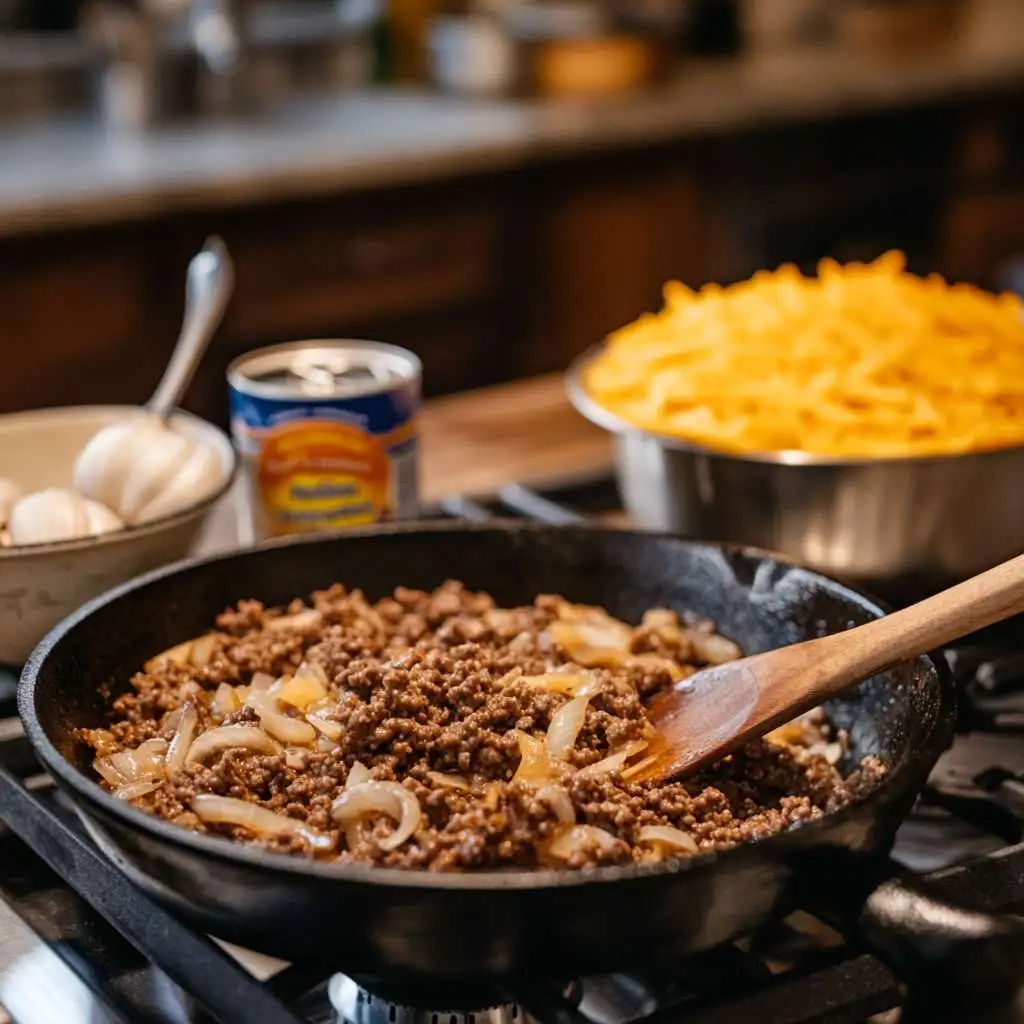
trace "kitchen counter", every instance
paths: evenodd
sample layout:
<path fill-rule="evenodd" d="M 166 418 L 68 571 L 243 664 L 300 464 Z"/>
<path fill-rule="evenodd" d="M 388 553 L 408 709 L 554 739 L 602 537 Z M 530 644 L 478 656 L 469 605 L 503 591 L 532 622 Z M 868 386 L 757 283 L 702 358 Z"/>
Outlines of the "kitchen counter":
<path fill-rule="evenodd" d="M 8 127 L 0 132 L 0 235 L 109 223 L 203 207 L 239 205 L 354 190 L 410 184 L 469 174 L 507 170 L 590 150 L 616 149 L 769 125 L 905 106 L 1024 86 L 1024 5 L 1014 0 L 977 0 L 971 20 L 951 47 L 927 58 L 873 63 L 846 50 L 812 49 L 753 55 L 736 60 L 689 65 L 670 83 L 653 92 L 592 106 L 567 103 L 462 100 L 424 93 L 390 91 L 293 98 L 249 122 L 205 122 L 166 128 L 138 137 L 116 136 L 87 121 Z"/>
<path fill-rule="evenodd" d="M 609 436 L 577 414 L 566 398 L 560 373 L 458 394 L 427 402 L 421 414 L 422 496 L 427 502 L 458 495 L 487 499 L 508 482 L 536 485 L 573 478 L 588 479 L 610 470 L 612 457 Z M 244 521 L 242 480 L 212 516 L 197 549 L 203 554 L 226 550 L 252 541 Z"/>

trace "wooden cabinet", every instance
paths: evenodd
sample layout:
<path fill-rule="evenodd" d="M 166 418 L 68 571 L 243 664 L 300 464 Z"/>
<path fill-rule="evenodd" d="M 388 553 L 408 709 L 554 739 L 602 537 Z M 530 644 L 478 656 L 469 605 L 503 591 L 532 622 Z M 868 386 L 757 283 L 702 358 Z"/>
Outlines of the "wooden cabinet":
<path fill-rule="evenodd" d="M 51 405 L 139 401 L 158 378 L 173 327 L 166 318 L 166 263 L 163 254 L 141 259 L 137 240 L 128 234 L 99 232 L 84 237 L 4 243 L 0 248 L 0 350 L 3 354 L 3 369 L 0 373 L 0 411 Z"/>
<path fill-rule="evenodd" d="M 530 266 L 532 299 L 524 361 L 525 372 L 536 373 L 563 368 L 570 360 L 643 312 L 660 308 L 663 283 L 676 278 L 692 285 L 706 282 L 709 268 L 708 222 L 693 164 L 672 152 L 605 163 L 588 171 L 581 167 L 554 180 L 544 194 L 533 243 L 536 255 Z"/>

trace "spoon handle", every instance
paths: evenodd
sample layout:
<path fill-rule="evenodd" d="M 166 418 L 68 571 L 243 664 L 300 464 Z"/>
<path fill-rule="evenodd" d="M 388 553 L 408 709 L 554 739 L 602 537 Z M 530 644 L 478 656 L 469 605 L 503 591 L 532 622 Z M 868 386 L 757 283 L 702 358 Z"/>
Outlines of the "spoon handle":
<path fill-rule="evenodd" d="M 187 275 L 185 313 L 181 332 L 166 369 L 146 408 L 161 419 L 167 420 L 184 395 L 207 348 L 221 321 L 233 288 L 233 268 L 226 246 L 219 237 L 211 237 L 200 252 L 190 262 Z"/>
<path fill-rule="evenodd" d="M 815 674 L 822 680 L 828 680 L 826 697 L 841 690 L 849 683 L 874 674 L 899 662 L 921 655 L 987 626 L 1024 611 L 1024 558 L 1023 554 L 925 600 L 862 626 L 811 643 L 816 646 L 821 661 Z"/>

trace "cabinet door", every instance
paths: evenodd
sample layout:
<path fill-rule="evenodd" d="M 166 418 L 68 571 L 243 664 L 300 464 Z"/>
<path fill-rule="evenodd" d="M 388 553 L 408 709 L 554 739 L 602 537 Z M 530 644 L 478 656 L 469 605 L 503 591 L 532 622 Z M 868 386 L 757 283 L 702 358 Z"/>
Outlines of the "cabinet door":
<path fill-rule="evenodd" d="M 988 287 L 1002 288 L 1016 285 L 1011 278 L 1011 264 L 1020 265 L 1024 260 L 1024 190 L 1006 191 L 993 194 L 961 197 L 951 205 L 945 224 L 942 264 L 942 272 L 952 279 L 970 281 Z"/>
<path fill-rule="evenodd" d="M 697 181 L 688 165 L 673 157 L 637 155 L 632 161 L 619 160 L 593 168 L 559 169 L 538 210 L 530 303 L 529 345 L 523 369 L 530 374 L 564 367 L 572 358 L 644 312 L 660 307 L 662 286 L 674 278 L 690 284 L 702 284 L 708 272 L 708 226 Z"/>
<path fill-rule="evenodd" d="M 156 382 L 177 328 L 168 315 L 163 295 L 160 246 L 140 231 L 134 235 L 92 232 L 88 235 L 49 236 L 33 240 L 12 239 L 0 245 L 0 347 L 4 367 L 0 377 L 0 412 L 67 404 L 144 402 Z"/>

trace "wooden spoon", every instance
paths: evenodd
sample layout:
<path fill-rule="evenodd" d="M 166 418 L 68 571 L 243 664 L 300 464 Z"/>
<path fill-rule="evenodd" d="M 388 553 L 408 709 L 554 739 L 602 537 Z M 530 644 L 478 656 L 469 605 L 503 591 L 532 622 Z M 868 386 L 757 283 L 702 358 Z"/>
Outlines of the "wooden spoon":
<path fill-rule="evenodd" d="M 656 698 L 647 713 L 658 731 L 631 781 L 667 781 L 717 759 L 827 701 L 849 691 L 861 681 L 900 662 L 913 658 L 1024 610 L 1024 556 L 1019 556 L 926 600 L 856 628 L 702 670 Z"/>

